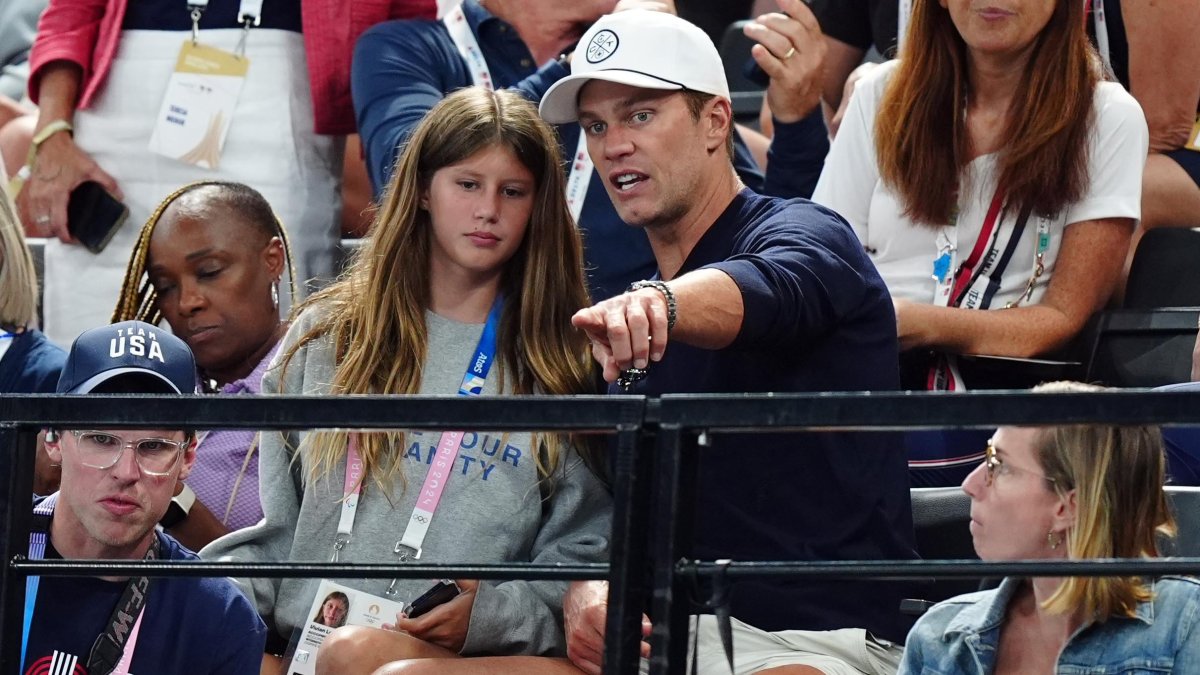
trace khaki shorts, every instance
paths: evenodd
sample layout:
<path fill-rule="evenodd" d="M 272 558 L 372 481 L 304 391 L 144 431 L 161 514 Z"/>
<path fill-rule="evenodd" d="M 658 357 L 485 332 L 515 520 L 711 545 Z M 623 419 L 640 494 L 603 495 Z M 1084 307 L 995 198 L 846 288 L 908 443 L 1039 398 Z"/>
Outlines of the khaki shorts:
<path fill-rule="evenodd" d="M 901 658 L 904 646 L 876 638 L 863 629 L 844 629 L 829 631 L 813 631 L 791 630 L 775 632 L 765 631 L 733 618 L 734 675 L 749 675 L 763 670 L 789 665 L 806 665 L 817 669 L 828 675 L 895 675 Z M 717 629 L 715 617 L 711 615 L 692 616 L 688 639 L 688 673 L 691 673 L 693 657 L 692 643 L 698 637 L 695 655 L 698 675 L 729 675 L 729 665 Z M 640 673 L 648 674 L 648 662 L 642 659 Z"/>

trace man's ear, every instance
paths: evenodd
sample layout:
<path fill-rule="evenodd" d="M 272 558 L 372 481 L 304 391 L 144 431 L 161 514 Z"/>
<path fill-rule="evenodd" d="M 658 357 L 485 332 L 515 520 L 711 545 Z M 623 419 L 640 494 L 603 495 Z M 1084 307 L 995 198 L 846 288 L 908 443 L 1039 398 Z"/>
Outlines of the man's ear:
<path fill-rule="evenodd" d="M 730 102 L 722 97 L 714 96 L 708 103 L 706 107 L 706 118 L 709 123 L 706 134 L 706 148 L 710 154 L 716 152 L 724 152 L 727 137 L 733 132 L 734 119 Z"/>
<path fill-rule="evenodd" d="M 61 438 L 60 431 L 53 429 L 47 429 L 44 436 L 43 443 L 47 455 L 54 464 L 62 464 Z"/>
<path fill-rule="evenodd" d="M 178 480 L 183 480 L 187 478 L 196 459 L 197 454 L 196 450 L 198 445 L 198 439 L 193 434 L 188 445 L 185 449 Z"/>

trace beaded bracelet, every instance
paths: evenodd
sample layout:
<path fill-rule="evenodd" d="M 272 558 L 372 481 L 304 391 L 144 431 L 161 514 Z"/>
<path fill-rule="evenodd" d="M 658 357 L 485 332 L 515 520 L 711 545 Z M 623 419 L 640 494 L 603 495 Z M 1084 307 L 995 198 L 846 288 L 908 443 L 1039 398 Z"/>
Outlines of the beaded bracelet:
<path fill-rule="evenodd" d="M 672 330 L 676 323 L 677 317 L 677 307 L 675 295 L 668 284 L 664 281 L 660 280 L 644 280 L 632 283 L 629 287 L 628 291 L 634 291 L 646 288 L 653 288 L 659 291 L 665 298 L 667 305 L 667 311 L 668 333 Z"/>

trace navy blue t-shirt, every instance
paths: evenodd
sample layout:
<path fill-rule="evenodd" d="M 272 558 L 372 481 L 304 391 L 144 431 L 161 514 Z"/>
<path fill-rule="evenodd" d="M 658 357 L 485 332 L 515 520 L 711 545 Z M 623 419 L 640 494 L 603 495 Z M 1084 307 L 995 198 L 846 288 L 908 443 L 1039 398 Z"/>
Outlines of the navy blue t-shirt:
<path fill-rule="evenodd" d="M 226 578 L 152 578 L 139 634 L 130 666 L 131 675 L 185 674 L 192 675 L 256 675 L 260 670 L 267 629 L 248 599 Z M 82 675 L 90 650 L 124 591 L 126 583 L 84 577 L 42 577 L 22 674 L 55 673 Z M 197 560 L 196 556 L 168 535 L 158 532 L 160 559 Z M 45 558 L 61 558 L 51 545 L 47 547 Z"/>
<path fill-rule="evenodd" d="M 366 31 L 356 46 L 352 69 L 352 89 L 356 118 L 374 194 L 379 197 L 385 189 L 403 143 L 428 111 L 450 92 L 472 85 L 470 72 L 441 21 L 415 20 L 386 21 Z M 598 301 L 623 292 L 631 282 L 649 278 L 656 268 L 645 232 L 621 222 L 605 190 L 602 178 L 593 173 L 579 220 L 584 242 L 586 272 L 592 299 Z M 735 167 L 744 183 L 753 189 L 783 196 L 811 196 L 829 147 L 819 109 L 805 121 L 777 125 L 768 174 L 765 179 L 742 141 L 735 136 Z M 466 0 L 462 6 L 466 20 L 479 44 L 496 87 L 511 88 L 536 104 L 553 84 L 570 73 L 556 61 L 536 65 L 529 50 L 511 26 L 483 9 L 475 0 Z M 576 152 L 580 130 L 576 123 L 556 126 L 564 159 Z"/>
<path fill-rule="evenodd" d="M 899 385 L 895 316 L 888 291 L 848 224 L 830 210 L 807 201 L 764 197 L 743 189 L 695 246 L 678 274 L 705 268 L 719 269 L 730 275 L 742 291 L 745 314 L 739 336 L 727 349 L 707 350 L 673 342 L 632 393 L 646 394 L 895 390 Z M 769 560 L 907 559 L 916 558 L 905 453 L 894 433 L 714 434 L 711 446 L 699 451 L 694 555 L 702 559 Z M 899 601 L 907 595 L 903 584 L 861 581 L 807 582 L 772 579 L 736 583 L 732 597 L 733 616 L 765 630 L 864 628 L 885 639 L 903 641 L 910 622 L 899 615 Z"/>

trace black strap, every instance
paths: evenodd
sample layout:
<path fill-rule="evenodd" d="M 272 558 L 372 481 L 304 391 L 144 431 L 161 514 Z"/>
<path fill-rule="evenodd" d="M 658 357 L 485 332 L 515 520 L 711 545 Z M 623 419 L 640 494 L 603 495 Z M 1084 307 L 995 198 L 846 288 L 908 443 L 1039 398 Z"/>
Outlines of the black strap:
<path fill-rule="evenodd" d="M 1015 224 L 1013 233 L 995 268 L 988 275 L 988 284 L 981 303 L 978 309 L 988 309 L 996 293 L 999 289 L 1002 277 L 1015 251 L 1016 247 L 1022 238 L 1023 232 L 1032 213 L 1032 204 L 1027 204 L 1021 211 Z"/>
<path fill-rule="evenodd" d="M 119 664 L 132 629 L 143 611 L 150 585 L 150 578 L 143 576 L 129 578 L 123 593 L 106 623 L 105 631 L 98 636 L 92 647 L 87 660 L 87 674 L 92 675 L 109 675 Z M 158 556 L 158 534 L 152 534 L 152 542 L 143 560 L 155 560 Z"/>
<path fill-rule="evenodd" d="M 705 603 L 705 608 L 713 610 L 718 632 L 731 674 L 737 675 L 734 666 L 730 599 L 729 598 L 730 586 L 726 572 L 732 561 L 728 559 L 716 560 L 717 570 L 712 579 L 713 586 L 710 598 Z M 698 619 L 693 641 L 692 675 L 696 675 L 698 668 L 698 654 L 699 624 Z"/>

